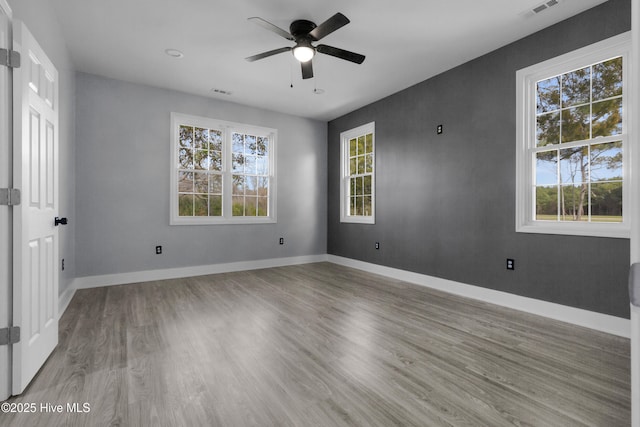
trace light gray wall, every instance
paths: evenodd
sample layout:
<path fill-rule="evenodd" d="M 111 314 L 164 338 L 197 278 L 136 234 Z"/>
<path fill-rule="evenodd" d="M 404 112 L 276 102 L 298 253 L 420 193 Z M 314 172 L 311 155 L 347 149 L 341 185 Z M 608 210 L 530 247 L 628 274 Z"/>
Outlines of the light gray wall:
<path fill-rule="evenodd" d="M 79 73 L 76 77 L 77 93 L 77 247 L 77 273 L 78 277 L 159 269 L 326 253 L 327 127 L 325 123 L 239 105 L 233 103 Z M 176 112 L 278 129 L 277 150 L 277 224 L 240 225 L 169 226 L 170 170 L 170 112 Z M 163 245 L 163 255 L 155 255 L 155 245 Z M 285 237 L 285 245 L 280 246 L 277 239 Z"/>
<path fill-rule="evenodd" d="M 56 16 L 50 1 L 46 0 L 7 0 L 13 12 L 13 18 L 23 21 L 52 61 L 59 74 L 59 187 L 60 191 L 59 208 L 60 216 L 68 217 L 70 221 L 69 225 L 60 228 L 59 258 L 65 258 L 65 271 L 60 271 L 59 289 L 60 295 L 66 290 L 76 275 L 75 266 L 75 232 L 76 226 L 75 201 L 75 70 L 70 57 Z"/>
<path fill-rule="evenodd" d="M 629 317 L 627 278 L 629 264 L 629 240 L 515 233 L 515 220 L 516 86 L 515 77 L 517 70 L 625 31 L 630 30 L 630 0 L 610 0 L 600 6 L 333 121 L 329 122 L 328 253 L 594 311 L 624 317 Z M 376 122 L 376 225 L 344 224 L 339 223 L 339 136 L 341 132 L 372 121 Z M 506 271 L 506 258 L 515 258 L 516 271 Z M 436 135 L 437 124 L 444 124 L 444 134 Z M 381 243 L 380 251 L 373 248 L 376 241 Z"/>

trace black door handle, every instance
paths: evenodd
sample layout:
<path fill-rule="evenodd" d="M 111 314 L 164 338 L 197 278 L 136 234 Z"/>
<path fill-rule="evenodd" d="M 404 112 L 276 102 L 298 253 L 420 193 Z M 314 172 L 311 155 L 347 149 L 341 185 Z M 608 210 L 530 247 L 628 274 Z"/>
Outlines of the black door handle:
<path fill-rule="evenodd" d="M 61 224 L 63 225 L 67 225 L 68 223 L 68 219 L 64 217 L 63 218 L 55 217 L 55 226 L 57 226 Z"/>

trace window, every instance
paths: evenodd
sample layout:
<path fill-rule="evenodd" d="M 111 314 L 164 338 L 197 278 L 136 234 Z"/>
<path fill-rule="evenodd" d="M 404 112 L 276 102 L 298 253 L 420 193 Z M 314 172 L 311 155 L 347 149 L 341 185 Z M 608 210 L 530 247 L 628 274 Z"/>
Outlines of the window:
<path fill-rule="evenodd" d="M 615 37 L 517 72 L 518 98 L 517 126 L 518 132 L 517 172 L 517 231 L 611 237 L 629 237 L 628 184 L 629 168 L 627 122 L 629 108 L 626 96 L 628 69 L 629 34 Z"/>
<path fill-rule="evenodd" d="M 233 224 L 275 222 L 275 176 L 274 159 L 276 130 L 271 129 L 173 113 L 171 117 L 172 164 L 170 224 Z"/>
<path fill-rule="evenodd" d="M 373 122 L 342 133 L 341 135 L 341 222 L 370 223 L 375 224 L 375 125 Z"/>

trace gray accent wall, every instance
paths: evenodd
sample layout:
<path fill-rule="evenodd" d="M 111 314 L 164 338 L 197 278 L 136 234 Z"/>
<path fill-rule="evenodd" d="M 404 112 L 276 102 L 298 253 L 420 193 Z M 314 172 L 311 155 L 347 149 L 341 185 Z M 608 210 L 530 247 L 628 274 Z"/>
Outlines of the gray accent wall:
<path fill-rule="evenodd" d="M 330 122 L 328 133 L 328 253 L 592 311 L 629 318 L 627 278 L 629 267 L 629 240 L 572 236 L 515 233 L 516 70 L 630 30 L 630 0 L 610 0 L 597 7 Z M 376 225 L 340 223 L 339 181 L 340 177 L 339 133 L 372 121 L 376 123 Z M 506 271 L 506 258 L 515 258 L 515 271 Z M 444 133 L 437 136 L 435 127 L 443 124 Z M 376 241 L 381 242 L 379 251 L 374 246 Z"/>
<path fill-rule="evenodd" d="M 326 123 L 243 106 L 230 102 L 114 80 L 79 72 L 76 76 L 77 98 L 77 154 L 76 158 L 77 176 L 77 277 L 286 257 L 325 254 L 327 227 L 326 205 L 327 195 L 327 128 Z M 277 129 L 277 223 L 250 225 L 203 225 L 199 226 L 169 225 L 170 169 L 170 112 L 176 112 Z M 155 245 L 163 245 L 163 254 L 155 255 Z M 284 237 L 285 245 L 279 245 L 279 237 Z"/>
<path fill-rule="evenodd" d="M 75 203 L 75 68 L 70 58 L 62 32 L 50 1 L 46 0 L 7 0 L 13 12 L 13 19 L 23 21 L 55 66 L 59 74 L 59 207 L 59 215 L 70 219 L 69 225 L 60 228 L 59 235 L 60 240 L 59 249 L 59 255 L 61 259 L 65 258 L 65 270 L 60 272 L 59 281 L 59 294 L 66 292 L 76 275 L 75 266 L 75 232 L 76 226 Z"/>

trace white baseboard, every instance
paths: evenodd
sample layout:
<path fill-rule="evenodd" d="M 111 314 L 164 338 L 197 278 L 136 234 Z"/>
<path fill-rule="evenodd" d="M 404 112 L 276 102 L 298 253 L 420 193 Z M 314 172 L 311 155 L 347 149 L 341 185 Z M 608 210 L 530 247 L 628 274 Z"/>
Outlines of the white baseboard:
<path fill-rule="evenodd" d="M 328 255 L 328 261 L 334 263 L 366 271 L 461 296 L 466 297 L 549 318 L 585 327 L 623 337 L 630 338 L 631 334 L 630 320 L 613 316 L 521 296 L 421 274 L 332 255 Z"/>
<path fill-rule="evenodd" d="M 168 279 L 172 279 L 230 272 L 251 270 L 327 261 L 337 264 L 366 271 L 461 296 L 466 297 L 581 326 L 627 338 L 631 336 L 630 320 L 613 316 L 548 302 L 435 277 L 337 256 L 324 254 L 318 255 L 269 259 L 187 267 L 143 271 L 76 278 L 65 292 L 59 297 L 59 317 L 63 314 L 77 289 L 82 289 Z"/>
<path fill-rule="evenodd" d="M 77 289 L 82 289 L 142 282 L 190 277 L 222 273 L 251 270 L 309 263 L 328 261 L 327 255 L 322 255 L 315 255 L 247 261 L 209 265 L 152 270 L 95 276 L 79 277 L 75 279 L 74 283 Z"/>
<path fill-rule="evenodd" d="M 59 308 L 58 315 L 58 320 L 60 319 L 68 307 L 72 299 L 75 294 L 77 287 L 75 278 L 68 286 L 66 290 L 59 296 L 58 301 Z"/>

